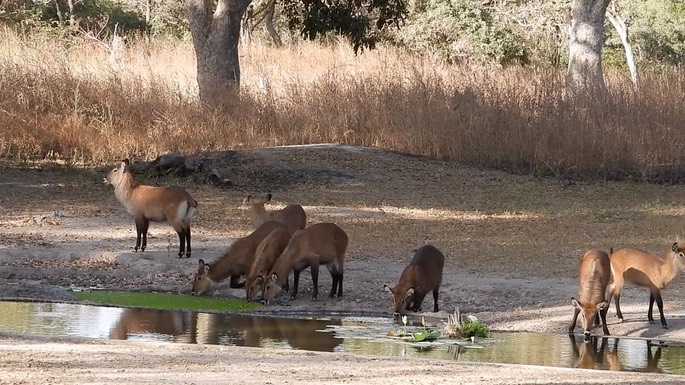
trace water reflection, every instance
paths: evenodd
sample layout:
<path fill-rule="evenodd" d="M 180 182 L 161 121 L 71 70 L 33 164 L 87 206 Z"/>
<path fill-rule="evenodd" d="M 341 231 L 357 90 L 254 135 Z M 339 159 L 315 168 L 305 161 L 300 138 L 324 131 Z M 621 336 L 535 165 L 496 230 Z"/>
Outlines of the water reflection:
<path fill-rule="evenodd" d="M 190 343 L 196 343 L 197 319 L 197 314 L 193 312 L 183 311 L 168 311 L 147 309 L 127 308 L 122 311 L 118 321 L 110 330 L 109 338 L 122 340 L 131 339 L 150 339 Z"/>
<path fill-rule="evenodd" d="M 198 331 L 198 343 L 211 344 L 228 344 L 240 346 L 262 347 L 267 346 L 281 346 L 304 350 L 333 352 L 343 342 L 342 338 L 336 337 L 334 333 L 327 329 L 327 325 L 341 325 L 341 320 L 330 320 L 298 319 L 218 314 L 200 314 L 203 320 Z"/>
<path fill-rule="evenodd" d="M 586 344 L 581 336 L 556 335 L 537 333 L 492 333 L 492 339 L 456 345 L 454 340 L 439 340 L 434 343 L 413 344 L 388 337 L 387 332 L 398 328 L 389 318 L 341 317 L 334 319 L 304 319 L 141 309 L 62 304 L 0 302 L 0 332 L 63 335 L 98 338 L 147 340 L 186 343 L 285 348 L 329 352 L 345 352 L 364 355 L 397 356 L 480 362 L 520 364 L 594 369 L 685 374 L 685 346 L 669 343 L 668 345 L 641 339 L 606 337 L 594 337 Z"/>
<path fill-rule="evenodd" d="M 660 373 L 664 371 L 658 366 L 662 353 L 662 345 L 654 346 L 651 340 L 625 339 L 602 337 L 591 337 L 591 341 L 585 342 L 582 336 L 569 335 L 572 350 L 573 368 L 602 369 L 616 371 L 626 371 L 653 372 Z M 610 348 L 609 341 L 613 341 Z"/>

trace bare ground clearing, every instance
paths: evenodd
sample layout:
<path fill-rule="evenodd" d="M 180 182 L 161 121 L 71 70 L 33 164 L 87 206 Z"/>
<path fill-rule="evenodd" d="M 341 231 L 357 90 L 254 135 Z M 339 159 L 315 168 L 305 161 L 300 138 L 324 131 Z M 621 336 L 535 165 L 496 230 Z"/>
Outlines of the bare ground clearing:
<path fill-rule="evenodd" d="M 185 185 L 200 204 L 193 228 L 193 258 L 176 259 L 177 236 L 170 227 L 153 223 L 146 253 L 132 253 L 135 236 L 133 222 L 116 200 L 110 186 L 100 184 L 105 169 L 80 171 L 51 167 L 41 169 L 0 165 L 0 229 L 0 297 L 70 301 L 69 286 L 100 286 L 113 289 L 188 292 L 198 258 L 212 260 L 235 238 L 251 231 L 242 199 L 246 194 L 273 193 L 275 207 L 289 203 L 302 203 L 309 216 L 309 222 L 333 221 L 350 234 L 343 299 L 310 301 L 311 281 L 307 273 L 302 275 L 300 296 L 294 302 L 283 296 L 260 312 L 293 311 L 391 311 L 389 295 L 382 290 L 384 283 L 393 285 L 416 247 L 429 242 L 442 250 L 447 257 L 440 302 L 442 318 L 458 306 L 462 312 L 476 315 L 495 329 L 564 333 L 573 310 L 568 299 L 575 294 L 578 259 L 584 249 L 632 246 L 663 254 L 681 236 L 685 205 L 682 187 L 625 183 L 585 183 L 563 184 L 558 181 L 457 166 L 448 162 L 359 147 L 324 145 L 251 150 L 207 155 L 234 186 L 225 189 L 192 183 L 190 179 L 160 181 Z M 100 382 L 143 383 L 171 379 L 173 383 L 210 383 L 212 378 L 231 378 L 255 383 L 289 378 L 293 382 L 334 382 L 373 383 L 406 377 L 416 383 L 440 383 L 458 375 L 465 382 L 549 383 L 646 381 L 671 382 L 674 377 L 661 375 L 623 377 L 615 374 L 483 364 L 484 370 L 460 363 L 431 363 L 431 376 L 424 377 L 397 370 L 393 359 L 220 347 L 174 346 L 157 355 L 152 345 L 129 343 L 85 343 L 64 339 L 40 340 L 18 336 L 0 337 L 0 356 L 19 357 L 19 361 L 3 359 L 3 379 L 25 379 L 26 383 L 44 383 L 48 377 L 58 382 L 79 383 Z M 617 323 L 612 307 L 608 317 L 611 334 L 685 341 L 685 308 L 681 300 L 685 287 L 680 277 L 663 293 L 669 330 L 646 323 L 647 291 L 628 288 L 623 296 L 625 323 Z M 25 372 L 27 359 L 41 359 L 57 367 L 64 359 L 68 368 Z M 245 292 L 220 285 L 212 295 L 243 297 Z M 330 274 L 322 272 L 320 279 L 322 294 L 330 287 Z M 253 373 L 237 373 L 242 362 L 260 368 Z M 292 369 L 279 357 L 302 357 Z M 104 351 L 114 352 L 109 358 L 98 361 L 92 356 Z"/>

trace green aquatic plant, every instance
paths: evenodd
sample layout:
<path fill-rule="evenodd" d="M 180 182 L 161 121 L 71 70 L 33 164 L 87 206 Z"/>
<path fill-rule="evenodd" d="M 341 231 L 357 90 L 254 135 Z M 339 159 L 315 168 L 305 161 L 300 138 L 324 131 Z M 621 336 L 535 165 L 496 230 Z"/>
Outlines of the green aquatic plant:
<path fill-rule="evenodd" d="M 100 304 L 120 306 L 126 306 L 168 310 L 224 311 L 229 312 L 252 310 L 262 305 L 255 302 L 248 302 L 236 300 L 185 295 L 168 293 L 146 292 L 106 291 L 99 291 L 76 291 L 72 294 L 80 300 Z"/>
<path fill-rule="evenodd" d="M 476 319 L 472 319 L 462 320 L 462 318 L 458 308 L 457 308 L 453 314 L 448 315 L 448 320 L 444 324 L 444 334 L 451 338 L 470 338 L 475 337 L 484 338 L 489 336 L 489 329 L 486 324 Z"/>

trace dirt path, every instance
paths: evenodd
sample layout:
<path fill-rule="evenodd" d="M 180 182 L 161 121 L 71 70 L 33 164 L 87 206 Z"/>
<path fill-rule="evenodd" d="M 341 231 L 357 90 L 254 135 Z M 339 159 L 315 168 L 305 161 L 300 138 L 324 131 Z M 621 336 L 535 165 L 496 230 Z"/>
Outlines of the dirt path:
<path fill-rule="evenodd" d="M 240 203 L 244 194 L 274 193 L 274 207 L 288 203 L 301 203 L 309 215 L 309 222 L 334 221 L 347 231 L 351 240 L 345 267 L 345 297 L 311 302 L 311 279 L 303 273 L 299 298 L 293 301 L 283 297 L 259 311 L 344 311 L 391 312 L 389 295 L 382 290 L 384 284 L 393 285 L 416 247 L 430 242 L 448 255 L 440 298 L 441 313 L 429 315 L 444 318 L 456 308 L 484 320 L 492 329 L 565 333 L 572 311 L 569 299 L 575 294 L 578 259 L 583 249 L 634 246 L 662 254 L 680 237 L 685 211 L 685 200 L 679 187 L 614 183 L 566 183 L 461 167 L 435 160 L 347 146 L 313 146 L 298 148 L 284 148 L 211 155 L 215 165 L 233 184 L 226 189 L 194 184 L 184 179 L 159 181 L 185 185 L 201 204 L 193 229 L 193 259 L 175 258 L 177 237 L 167 225 L 153 225 L 146 253 L 133 253 L 134 224 L 115 199 L 110 186 L 101 185 L 102 170 L 29 169 L 6 166 L 0 167 L 0 230 L 0 297 L 62 301 L 72 300 L 68 288 L 97 286 L 112 289 L 187 292 L 199 258 L 212 261 L 234 240 L 250 231 L 247 213 Z M 396 359 L 371 359 L 348 356 L 204 346 L 174 346 L 157 353 L 151 345 L 108 343 L 73 344 L 63 341 L 38 344 L 25 338 L 7 337 L 0 342 L 0 355 L 28 360 L 48 353 L 52 364 L 69 361 L 70 369 L 62 374 L 27 372 L 26 383 L 44 383 L 45 375 L 55 375 L 55 382 L 88 383 L 90 370 L 122 383 L 163 381 L 171 371 L 203 375 L 202 381 L 175 374 L 173 383 L 200 383 L 213 376 L 221 377 L 244 363 L 259 367 L 257 378 L 235 371 L 232 377 L 250 383 L 263 383 L 270 378 L 289 378 L 294 382 L 378 382 L 410 374 L 402 372 L 393 376 Z M 434 362 L 428 383 L 447 381 L 457 375 L 474 384 L 496 381 L 560 383 L 577 381 L 596 382 L 659 380 L 662 376 L 640 377 L 487 364 L 487 374 L 470 364 Z M 679 299 L 685 292 L 685 286 L 679 277 L 663 294 L 669 330 L 645 322 L 648 294 L 640 289 L 628 289 L 621 300 L 626 322 L 618 324 L 611 310 L 608 326 L 612 334 L 685 341 L 685 307 Z M 111 350 L 113 363 L 98 364 L 87 349 Z M 220 284 L 211 295 L 243 297 L 245 293 Z M 300 358 L 301 354 L 312 360 L 289 371 L 282 357 Z M 25 366 L 4 361 L 3 371 L 20 377 Z M 320 277 L 321 291 L 330 286 L 330 276 L 324 270 Z M 79 355 L 79 360 L 67 359 L 69 350 Z M 341 378 L 325 374 L 339 369 Z M 423 384 L 421 375 L 409 378 Z M 215 362 L 231 363 L 220 369 Z M 306 377 L 312 367 L 320 369 Z M 119 366 L 132 368 L 120 373 Z M 213 359 L 219 353 L 225 360 Z"/>

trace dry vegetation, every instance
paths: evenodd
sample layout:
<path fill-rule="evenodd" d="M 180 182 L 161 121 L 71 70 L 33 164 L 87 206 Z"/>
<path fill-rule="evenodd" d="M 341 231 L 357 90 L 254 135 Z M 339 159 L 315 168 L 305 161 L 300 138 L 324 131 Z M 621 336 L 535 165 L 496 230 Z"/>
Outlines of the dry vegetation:
<path fill-rule="evenodd" d="M 526 68 L 495 69 L 448 66 L 428 58 L 415 58 L 394 49 L 380 49 L 355 56 L 346 44 L 328 47 L 306 42 L 282 50 L 259 45 L 241 47 L 243 96 L 229 113 L 205 110 L 197 102 L 193 51 L 189 43 L 158 41 L 148 44 L 137 40 L 130 44 L 124 63 L 112 66 L 101 47 L 87 42 L 64 43 L 21 37 L 5 29 L 0 35 L 0 155 L 22 159 L 56 157 L 75 162 L 99 163 L 130 156 L 148 158 L 173 150 L 189 153 L 270 145 L 330 142 L 366 145 L 456 160 L 461 163 L 570 178 L 631 178 L 673 182 L 685 179 L 684 154 L 680 149 L 681 125 L 673 123 L 685 120 L 685 76 L 681 70 L 669 69 L 659 73 L 643 74 L 641 91 L 634 90 L 625 74 L 607 74 L 610 102 L 571 101 L 565 96 L 563 71 Z"/>

